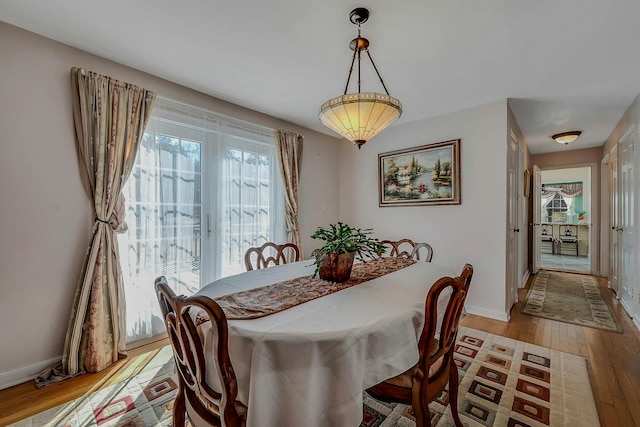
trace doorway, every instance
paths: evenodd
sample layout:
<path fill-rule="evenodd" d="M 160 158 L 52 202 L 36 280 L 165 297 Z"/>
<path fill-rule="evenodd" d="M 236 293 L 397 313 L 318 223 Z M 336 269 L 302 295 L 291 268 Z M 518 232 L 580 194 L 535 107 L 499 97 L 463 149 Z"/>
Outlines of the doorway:
<path fill-rule="evenodd" d="M 592 273 L 592 237 L 593 229 L 592 214 L 593 210 L 592 189 L 592 179 L 591 166 L 541 170 L 534 183 L 540 189 L 536 193 L 534 203 L 534 215 L 538 218 L 535 222 L 539 229 L 536 233 L 536 250 L 535 259 L 539 261 L 539 268 L 586 273 Z"/>

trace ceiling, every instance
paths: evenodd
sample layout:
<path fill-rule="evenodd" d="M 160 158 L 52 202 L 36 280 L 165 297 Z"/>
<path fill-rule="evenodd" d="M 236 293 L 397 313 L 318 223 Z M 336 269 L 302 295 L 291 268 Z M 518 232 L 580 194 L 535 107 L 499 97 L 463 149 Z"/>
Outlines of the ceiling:
<path fill-rule="evenodd" d="M 3 0 L 0 4 L 0 20 L 211 95 L 331 135 L 318 121 L 318 107 L 326 100 L 343 93 L 351 57 L 348 42 L 356 36 L 356 27 L 349 22 L 348 14 L 354 7 L 367 6 L 372 13 L 361 34 L 371 41 L 370 51 L 391 94 L 403 102 L 403 114 L 396 125 L 444 114 L 504 98 L 508 98 L 532 154 L 601 146 L 640 90 L 640 1 L 636 0 L 406 0 L 400 1 L 368 0 L 364 3 L 340 0 L 252 0 L 135 0 L 112 0 L 105 2 L 78 0 Z M 363 62 L 363 91 L 383 91 L 368 62 Z M 550 140 L 552 134 L 571 130 L 583 130 L 581 138 L 566 147 Z"/>

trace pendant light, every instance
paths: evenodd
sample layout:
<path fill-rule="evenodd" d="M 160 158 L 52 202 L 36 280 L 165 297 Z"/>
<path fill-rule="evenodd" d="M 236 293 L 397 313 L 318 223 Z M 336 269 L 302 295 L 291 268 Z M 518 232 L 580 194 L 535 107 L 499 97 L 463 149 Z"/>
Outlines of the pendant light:
<path fill-rule="evenodd" d="M 373 60 L 369 51 L 369 41 L 361 36 L 361 25 L 369 19 L 369 11 L 365 8 L 357 8 L 352 10 L 349 16 L 351 22 L 358 26 L 358 37 L 352 40 L 349 45 L 353 53 L 352 61 L 343 95 L 331 99 L 322 104 L 320 108 L 319 117 L 322 123 L 343 137 L 351 141 L 360 148 L 364 144 L 400 117 L 402 113 L 402 106 L 399 100 L 390 95 Z M 361 55 L 363 51 L 366 53 L 384 89 L 385 94 L 373 92 L 361 92 Z M 358 93 L 347 93 L 348 87 L 356 60 L 357 58 L 358 86 Z"/>

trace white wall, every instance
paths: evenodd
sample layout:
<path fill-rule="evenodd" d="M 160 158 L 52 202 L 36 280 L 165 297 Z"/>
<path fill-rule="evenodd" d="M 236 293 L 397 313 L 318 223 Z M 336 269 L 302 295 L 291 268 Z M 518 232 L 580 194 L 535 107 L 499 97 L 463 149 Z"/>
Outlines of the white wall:
<path fill-rule="evenodd" d="M 351 225 L 363 228 L 373 227 L 376 235 L 381 238 L 398 239 L 407 237 L 430 243 L 434 250 L 433 262 L 450 267 L 457 275 L 467 261 L 474 266 L 474 275 L 467 301 L 467 310 L 472 313 L 503 320 L 508 319 L 505 311 L 506 199 L 507 101 L 501 100 L 480 106 L 438 117 L 389 128 L 364 145 L 361 151 L 345 141 L 340 149 L 340 218 Z M 461 205 L 442 206 L 378 207 L 378 153 L 454 139 L 461 138 Z"/>
<path fill-rule="evenodd" d="M 0 344 L 0 388 L 34 374 L 61 356 L 68 319 L 92 225 L 92 213 L 89 200 L 81 184 L 73 128 L 70 80 L 70 67 L 82 67 L 145 87 L 165 97 L 272 128 L 284 128 L 304 135 L 300 204 L 300 222 L 305 246 L 311 247 L 309 236 L 318 225 L 336 221 L 338 216 L 338 140 L 284 121 L 219 100 L 133 69 L 120 65 L 0 22 L 0 231 Z"/>

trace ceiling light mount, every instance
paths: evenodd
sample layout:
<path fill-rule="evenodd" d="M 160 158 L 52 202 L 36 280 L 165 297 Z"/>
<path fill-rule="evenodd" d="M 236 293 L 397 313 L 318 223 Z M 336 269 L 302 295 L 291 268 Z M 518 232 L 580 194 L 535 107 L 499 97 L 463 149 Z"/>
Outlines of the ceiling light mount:
<path fill-rule="evenodd" d="M 351 11 L 349 18 L 352 23 L 358 26 L 358 36 L 350 42 L 349 47 L 354 52 L 343 95 L 328 100 L 320 107 L 319 118 L 323 124 L 361 148 L 365 142 L 380 132 L 400 117 L 402 113 L 402 106 L 399 100 L 390 95 L 374 62 L 369 51 L 369 41 L 361 35 L 361 25 L 369 19 L 369 11 L 365 8 L 356 8 Z M 384 89 L 385 94 L 373 92 L 361 92 L 361 54 L 363 50 L 367 55 Z M 347 93 L 356 60 L 357 58 L 358 89 L 357 93 Z"/>
<path fill-rule="evenodd" d="M 351 11 L 349 15 L 349 18 L 352 23 L 356 25 L 359 25 L 364 23 L 368 21 L 369 15 L 369 10 L 365 8 L 359 7 L 361 8 L 356 8 Z"/>
<path fill-rule="evenodd" d="M 565 132 L 553 135 L 554 136 L 550 137 L 558 143 L 566 145 L 573 142 L 580 136 L 582 132 L 580 131 L 568 131 L 570 132 Z"/>

